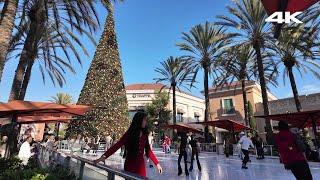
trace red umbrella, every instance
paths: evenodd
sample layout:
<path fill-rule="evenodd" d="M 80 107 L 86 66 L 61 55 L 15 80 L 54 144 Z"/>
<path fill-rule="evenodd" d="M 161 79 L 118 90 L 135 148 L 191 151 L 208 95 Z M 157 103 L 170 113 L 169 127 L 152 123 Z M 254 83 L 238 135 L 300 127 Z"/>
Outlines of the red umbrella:
<path fill-rule="evenodd" d="M 303 11 L 307 9 L 314 4 L 320 0 L 317 0 L 280 0 L 261 0 L 264 7 L 269 15 L 270 15 L 277 11 L 287 11 L 293 13 Z M 288 1 L 287 2 L 286 8 L 283 10 L 280 9 L 280 5 L 281 1 L 283 1 L 283 2 L 285 6 L 286 2 L 284 1 Z"/>
<path fill-rule="evenodd" d="M 315 126 L 318 123 L 320 123 L 320 110 L 314 110 L 310 111 L 306 111 L 290 113 L 279 114 L 275 114 L 266 116 L 262 115 L 263 116 L 256 116 L 254 117 L 269 119 L 277 121 L 285 121 L 289 124 L 290 124 L 294 127 L 303 128 L 308 127 L 314 123 L 315 123 Z"/>
<path fill-rule="evenodd" d="M 265 116 L 265 115 L 260 116 L 256 116 L 254 117 L 269 119 L 277 121 L 285 121 L 289 124 L 290 124 L 294 127 L 302 128 L 309 127 L 313 126 L 313 131 L 316 138 L 318 139 L 317 136 L 317 132 L 316 128 L 318 123 L 319 125 L 320 121 L 320 110 L 313 110 L 311 111 L 306 111 L 290 113 L 278 114 L 269 115 Z"/>
<path fill-rule="evenodd" d="M 11 101 L 7 103 L 0 103 L 0 118 L 16 116 L 20 117 L 25 116 L 77 116 L 82 115 L 91 110 L 91 106 L 79 105 L 62 105 L 54 103 L 40 102 L 24 101 L 18 100 L 14 100 L 16 101 Z"/>
<path fill-rule="evenodd" d="M 320 0 L 261 0 L 264 7 L 268 14 L 270 15 L 276 12 L 290 12 L 291 14 L 296 12 L 300 12 L 304 11 L 314 4 Z M 279 36 L 281 31 L 282 23 L 279 23 L 275 25 L 275 31 L 274 36 L 277 40 Z"/>
<path fill-rule="evenodd" d="M 175 124 L 167 124 L 160 126 L 164 128 L 177 129 L 179 131 L 187 132 L 198 133 L 203 133 L 202 131 L 191 126 L 187 124 L 179 123 Z"/>
<path fill-rule="evenodd" d="M 238 122 L 231 120 L 227 120 L 227 119 L 225 120 L 216 120 L 204 122 L 200 122 L 190 123 L 193 124 L 200 124 L 206 126 L 212 126 L 220 128 L 225 129 L 232 132 L 239 132 L 245 130 L 250 130 L 252 129 Z"/>

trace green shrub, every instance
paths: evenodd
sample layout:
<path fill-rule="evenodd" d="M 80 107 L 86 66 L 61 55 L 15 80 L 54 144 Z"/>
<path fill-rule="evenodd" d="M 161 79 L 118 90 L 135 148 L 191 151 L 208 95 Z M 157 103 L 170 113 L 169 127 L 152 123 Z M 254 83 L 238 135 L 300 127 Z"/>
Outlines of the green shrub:
<path fill-rule="evenodd" d="M 0 177 L 1 175 L 1 174 L 5 172 L 7 170 L 13 170 L 11 171 L 17 170 L 22 168 L 22 163 L 21 165 L 22 161 L 21 160 L 15 157 L 12 157 L 8 159 L 2 158 L 0 158 Z"/>
<path fill-rule="evenodd" d="M 8 159 L 0 158 L 0 180 L 55 180 L 75 180 L 77 179 L 74 172 L 72 171 L 68 168 L 58 165 L 54 166 L 54 165 L 48 168 L 41 168 L 37 159 L 33 157 L 30 158 L 27 165 L 26 166 L 22 165 L 22 161 L 15 157 L 12 157 Z"/>

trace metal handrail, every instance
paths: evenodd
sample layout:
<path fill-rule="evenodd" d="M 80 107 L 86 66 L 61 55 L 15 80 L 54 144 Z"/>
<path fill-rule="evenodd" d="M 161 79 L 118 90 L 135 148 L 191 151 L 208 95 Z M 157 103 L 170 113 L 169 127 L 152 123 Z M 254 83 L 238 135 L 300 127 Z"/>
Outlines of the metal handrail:
<path fill-rule="evenodd" d="M 148 178 L 140 176 L 137 175 L 123 170 L 120 170 L 114 169 L 106 165 L 100 164 L 102 163 L 96 164 L 92 161 L 82 157 L 80 157 L 70 153 L 62 153 L 56 150 L 51 150 L 51 152 L 52 152 L 61 156 L 62 155 L 64 155 L 67 161 L 68 160 L 70 163 L 71 158 L 75 159 L 81 162 L 79 174 L 79 179 L 81 179 L 83 178 L 84 168 L 85 164 L 88 164 L 94 167 L 96 167 L 105 171 L 108 173 L 108 180 L 114 180 L 116 175 L 117 176 L 131 180 L 141 180 L 148 179 Z M 49 151 L 45 146 L 42 145 L 39 147 L 43 150 Z M 66 166 L 69 166 L 69 162 L 68 165 Z M 44 151 L 39 151 L 42 152 Z"/>

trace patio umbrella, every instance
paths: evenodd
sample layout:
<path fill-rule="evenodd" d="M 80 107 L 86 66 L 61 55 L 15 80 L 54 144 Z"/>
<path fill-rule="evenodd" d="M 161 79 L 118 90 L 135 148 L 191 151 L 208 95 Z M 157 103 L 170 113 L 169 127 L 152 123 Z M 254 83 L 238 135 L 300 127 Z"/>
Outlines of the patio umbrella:
<path fill-rule="evenodd" d="M 200 122 L 190 123 L 191 124 L 200 124 L 206 126 L 212 126 L 220 128 L 233 132 L 239 132 L 245 130 L 250 130 L 252 129 L 238 122 L 231 120 L 226 119 L 224 120 L 216 120 L 204 122 Z"/>
<path fill-rule="evenodd" d="M 235 132 L 239 132 L 245 130 L 252 130 L 252 129 L 238 122 L 232 120 L 224 119 L 222 120 L 216 120 L 204 122 L 200 122 L 190 123 L 191 124 L 200 124 L 204 126 L 211 126 L 221 128 L 227 130 L 232 133 L 235 142 Z"/>
<path fill-rule="evenodd" d="M 202 131 L 191 126 L 187 124 L 182 123 L 179 123 L 175 124 L 165 124 L 160 126 L 164 128 L 177 129 L 179 131 L 186 132 L 199 133 L 203 133 Z"/>
<path fill-rule="evenodd" d="M 317 124 L 320 124 L 320 110 L 314 110 L 310 111 L 306 111 L 290 113 L 279 114 L 267 115 L 268 116 L 263 115 L 259 116 L 254 116 L 258 118 L 263 118 L 278 121 L 286 121 L 286 122 L 294 127 L 302 128 L 309 127 L 313 126 L 313 131 L 316 139 L 318 139 L 317 134 L 317 129 L 316 131 Z"/>
<path fill-rule="evenodd" d="M 19 100 L 15 100 L 7 103 L 0 103 L 0 118 L 19 116 L 35 116 L 39 115 L 44 116 L 42 115 L 49 116 L 54 116 L 59 113 L 59 116 L 80 116 L 89 111 L 91 108 L 90 106 L 82 105 L 62 105 L 54 103 L 41 102 L 23 101 Z"/>
<path fill-rule="evenodd" d="M 43 122 L 45 119 L 48 122 L 58 122 L 66 117 L 76 116 L 80 116 L 88 112 L 91 108 L 90 106 L 80 105 L 62 105 L 53 103 L 41 102 L 24 101 L 18 100 L 14 100 L 16 101 L 11 101 L 7 103 L 0 103 L 0 118 L 10 118 L 12 123 L 20 123 L 24 119 L 22 117 L 28 117 L 25 120 L 30 122 Z M 12 143 L 11 147 L 15 148 L 17 143 L 17 139 L 16 137 L 20 131 L 20 126 L 16 131 L 13 125 L 11 128 L 8 142 Z M 6 152 L 6 156 L 8 155 Z M 6 151 L 7 152 L 8 148 Z"/>

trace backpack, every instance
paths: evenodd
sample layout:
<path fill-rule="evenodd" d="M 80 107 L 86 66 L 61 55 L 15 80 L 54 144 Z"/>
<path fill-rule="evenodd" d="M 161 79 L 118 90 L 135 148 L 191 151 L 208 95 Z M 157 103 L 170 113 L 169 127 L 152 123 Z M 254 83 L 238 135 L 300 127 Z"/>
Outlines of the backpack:
<path fill-rule="evenodd" d="M 300 152 L 306 152 L 306 146 L 301 136 L 297 134 L 294 134 L 295 142 L 295 143 L 297 147 Z"/>

